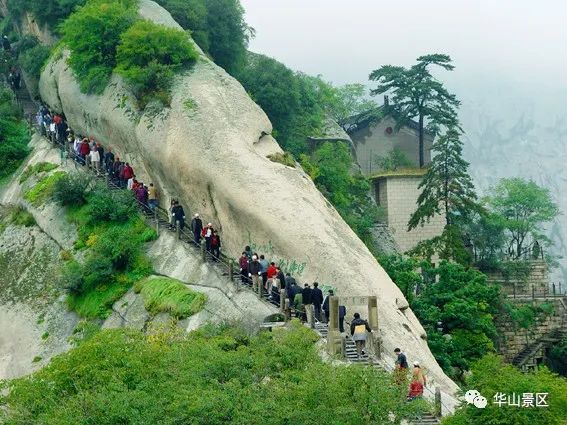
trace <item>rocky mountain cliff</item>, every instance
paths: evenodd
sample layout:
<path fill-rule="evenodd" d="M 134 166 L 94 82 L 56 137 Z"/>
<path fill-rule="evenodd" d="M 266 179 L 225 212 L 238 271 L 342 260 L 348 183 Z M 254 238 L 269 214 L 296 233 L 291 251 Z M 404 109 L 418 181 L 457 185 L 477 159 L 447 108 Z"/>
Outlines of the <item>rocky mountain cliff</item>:
<path fill-rule="evenodd" d="M 180 198 L 188 213 L 198 212 L 222 231 L 224 249 L 236 257 L 244 245 L 250 245 L 282 264 L 296 275 L 301 283 L 316 281 L 336 287 L 339 296 L 356 296 L 377 295 L 382 346 L 386 358 L 393 363 L 393 349 L 398 346 L 408 353 L 409 360 L 419 360 L 428 370 L 433 384 L 441 386 L 445 393 L 454 394 L 457 387 L 440 369 L 427 346 L 425 333 L 402 294 L 367 249 L 300 168 L 293 168 L 268 160 L 267 155 L 282 151 L 270 134 L 273 128 L 265 114 L 249 97 L 239 83 L 202 54 L 192 70 L 176 78 L 170 109 L 141 113 L 136 109 L 132 94 L 116 74 L 102 96 L 83 95 L 65 60 L 69 53 L 65 52 L 62 58 L 55 58 L 45 67 L 40 80 L 40 96 L 55 110 L 64 113 L 75 132 L 95 137 L 107 146 L 112 146 L 120 157 L 132 163 L 139 179 L 156 184 L 164 207 L 172 196 Z M 175 260 L 164 260 L 173 248 L 165 244 L 163 250 L 157 250 L 156 257 L 162 259 L 161 273 L 188 274 L 192 263 L 180 263 L 185 254 L 179 253 Z M 166 11 L 151 1 L 141 0 L 140 16 L 171 27 L 180 28 Z"/>

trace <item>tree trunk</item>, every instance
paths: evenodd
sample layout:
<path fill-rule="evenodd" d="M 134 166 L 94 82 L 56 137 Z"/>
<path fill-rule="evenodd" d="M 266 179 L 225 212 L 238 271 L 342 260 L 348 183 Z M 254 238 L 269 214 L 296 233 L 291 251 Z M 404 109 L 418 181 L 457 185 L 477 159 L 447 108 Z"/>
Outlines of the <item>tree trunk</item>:
<path fill-rule="evenodd" d="M 422 168 L 424 167 L 424 118 L 423 114 L 420 114 L 419 119 L 419 167 Z"/>

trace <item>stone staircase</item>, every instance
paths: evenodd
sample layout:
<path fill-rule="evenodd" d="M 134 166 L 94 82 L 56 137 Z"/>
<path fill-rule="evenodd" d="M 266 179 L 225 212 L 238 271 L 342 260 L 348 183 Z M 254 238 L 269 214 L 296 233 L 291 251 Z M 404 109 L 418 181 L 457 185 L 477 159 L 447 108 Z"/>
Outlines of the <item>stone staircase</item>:
<path fill-rule="evenodd" d="M 529 345 L 516 356 L 512 361 L 513 365 L 521 369 L 529 370 L 537 367 L 537 363 L 535 359 L 537 355 L 553 345 L 558 343 L 567 337 L 567 329 L 563 328 L 561 329 L 555 329 L 546 335 Z"/>
<path fill-rule="evenodd" d="M 355 342 L 347 332 L 345 339 L 345 357 L 348 362 L 359 365 L 376 367 L 384 370 L 381 364 L 371 357 L 366 353 L 359 357 L 356 350 L 356 346 Z M 440 424 L 439 419 L 429 412 L 424 412 L 417 418 L 412 419 L 408 422 L 413 425 L 427 425 Z M 315 330 L 322 338 L 326 339 L 328 335 L 328 324 L 321 322 L 315 322 Z"/>

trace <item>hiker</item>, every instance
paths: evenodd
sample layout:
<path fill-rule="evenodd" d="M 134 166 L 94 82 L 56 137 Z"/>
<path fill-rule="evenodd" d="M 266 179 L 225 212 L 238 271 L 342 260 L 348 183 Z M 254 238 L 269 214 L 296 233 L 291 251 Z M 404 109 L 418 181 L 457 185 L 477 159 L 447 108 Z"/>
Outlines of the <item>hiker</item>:
<path fill-rule="evenodd" d="M 417 381 L 420 382 L 423 386 L 427 386 L 426 378 L 424 373 L 420 366 L 419 362 L 418 361 L 414 361 L 413 366 L 414 366 L 412 372 L 412 379 Z"/>
<path fill-rule="evenodd" d="M 148 201 L 148 205 L 151 211 L 154 212 L 157 207 L 158 202 L 157 199 L 157 190 L 153 184 L 154 183 L 150 183 L 150 184 L 147 191 L 148 193 L 148 197 L 147 195 Z"/>
<path fill-rule="evenodd" d="M 277 274 L 277 270 L 274 262 L 271 262 L 267 269 L 267 279 L 265 284 L 265 288 L 267 293 L 270 293 L 272 285 L 272 280 Z"/>
<path fill-rule="evenodd" d="M 206 249 L 207 252 L 211 252 L 211 240 L 213 232 L 213 230 L 212 223 L 208 223 L 204 230 L 204 234 Z"/>
<path fill-rule="evenodd" d="M 261 294 L 261 266 L 257 256 L 253 254 L 252 260 L 248 265 L 248 275 L 250 279 L 251 277 L 252 283 L 252 288 L 253 292 L 258 292 L 258 294 Z"/>
<path fill-rule="evenodd" d="M 285 276 L 283 272 L 280 267 L 276 268 L 277 273 L 276 275 L 278 292 L 280 299 L 280 304 L 281 306 L 281 302 L 282 296 L 285 304 L 286 294 L 286 281 Z"/>
<path fill-rule="evenodd" d="M 112 170 L 112 166 L 114 161 L 114 153 L 112 152 L 112 148 L 108 148 L 104 156 L 104 161 L 105 171 L 110 175 Z"/>
<path fill-rule="evenodd" d="M 196 244 L 200 244 L 201 232 L 203 228 L 203 225 L 198 213 L 195 213 L 191 223 L 191 229 L 193 233 L 195 242 Z"/>
<path fill-rule="evenodd" d="M 133 175 L 127 182 L 126 187 L 127 190 L 133 190 L 133 191 L 137 190 L 138 186 L 138 183 L 135 177 L 137 176 Z"/>
<path fill-rule="evenodd" d="M 136 200 L 137 198 L 138 203 L 144 206 L 147 204 L 147 198 L 148 194 L 147 189 L 141 182 L 135 192 Z"/>
<path fill-rule="evenodd" d="M 11 51 L 11 44 L 7 36 L 5 35 L 3 35 L 2 39 L 2 43 L 3 49 L 7 52 Z"/>
<path fill-rule="evenodd" d="M 244 251 L 246 254 L 248 258 L 248 260 L 251 260 L 253 254 L 251 249 L 250 246 L 245 246 Z"/>
<path fill-rule="evenodd" d="M 172 221 L 176 226 L 178 222 L 180 230 L 183 230 L 185 223 L 185 214 L 183 209 L 181 205 L 176 201 L 172 209 Z"/>
<path fill-rule="evenodd" d="M 104 153 L 105 155 L 104 147 L 99 143 L 97 143 L 96 148 L 98 151 L 100 159 L 100 163 L 101 171 L 104 171 Z"/>
<path fill-rule="evenodd" d="M 302 291 L 303 304 L 305 309 L 306 319 L 309 325 L 314 329 L 313 310 L 313 291 L 306 282 Z"/>
<path fill-rule="evenodd" d="M 322 309 L 324 313 L 325 317 L 325 323 L 329 323 L 329 313 L 330 309 L 329 305 L 330 301 L 330 297 L 334 296 L 334 291 L 331 289 L 328 294 L 324 299 L 322 306 Z"/>
<path fill-rule="evenodd" d="M 305 310 L 304 312 L 303 296 L 302 292 L 300 288 L 297 288 L 297 291 L 294 297 L 293 301 L 293 305 L 296 315 L 302 322 L 306 322 Z"/>
<path fill-rule="evenodd" d="M 344 320 L 346 316 L 347 311 L 345 306 L 343 305 L 339 305 L 339 329 L 340 333 L 344 333 L 345 332 L 344 325 Z"/>
<path fill-rule="evenodd" d="M 313 303 L 314 313 L 316 320 L 320 322 L 321 320 L 321 309 L 323 301 L 323 295 L 322 291 L 318 288 L 318 282 L 314 282 L 313 285 L 314 286 L 312 290 L 312 299 Z"/>
<path fill-rule="evenodd" d="M 219 236 L 217 231 L 214 230 L 212 231 L 211 244 L 212 253 L 213 257 L 213 261 L 218 262 L 220 257 L 221 241 L 220 236 Z"/>
<path fill-rule="evenodd" d="M 422 398 L 423 396 L 424 387 L 422 383 L 417 380 L 413 378 L 412 379 L 409 388 L 409 392 L 407 396 L 406 401 L 412 401 L 418 398 Z"/>
<path fill-rule="evenodd" d="M 395 348 L 394 352 L 397 357 L 395 364 L 397 370 L 398 369 L 406 370 L 408 369 L 408 365 L 406 355 L 402 353 L 400 348 Z"/>
<path fill-rule="evenodd" d="M 85 166 L 89 166 L 87 164 L 87 158 L 89 155 L 90 151 L 87 139 L 83 139 L 81 143 L 79 153 L 81 160 L 81 164 Z"/>
<path fill-rule="evenodd" d="M 241 282 L 243 283 L 247 283 L 248 281 L 247 276 L 248 278 L 248 258 L 246 254 L 246 252 L 242 252 L 242 254 L 239 260 L 240 273 L 241 277 Z"/>
<path fill-rule="evenodd" d="M 291 306 L 292 306 L 294 302 L 295 296 L 301 290 L 297 287 L 296 282 L 293 278 L 289 280 L 288 281 L 286 276 L 286 294 Z M 289 276 L 289 272 L 287 275 Z"/>
<path fill-rule="evenodd" d="M 100 156 L 98 151 L 95 146 L 90 152 L 90 162 L 92 166 L 93 171 L 98 175 L 100 171 Z"/>
<path fill-rule="evenodd" d="M 126 183 L 130 178 L 134 176 L 134 172 L 132 168 L 129 163 L 126 163 L 122 171 L 122 187 L 126 187 Z"/>
<path fill-rule="evenodd" d="M 354 318 L 350 326 L 351 335 L 356 344 L 357 354 L 359 358 L 365 354 L 365 344 L 367 336 L 367 332 L 371 333 L 372 331 L 367 321 L 360 318 L 360 313 L 354 313 Z"/>
<path fill-rule="evenodd" d="M 259 261 L 261 270 L 262 284 L 264 288 L 266 286 L 267 278 L 267 271 L 269 264 L 270 263 L 266 260 L 264 255 L 262 254 L 260 257 Z"/>

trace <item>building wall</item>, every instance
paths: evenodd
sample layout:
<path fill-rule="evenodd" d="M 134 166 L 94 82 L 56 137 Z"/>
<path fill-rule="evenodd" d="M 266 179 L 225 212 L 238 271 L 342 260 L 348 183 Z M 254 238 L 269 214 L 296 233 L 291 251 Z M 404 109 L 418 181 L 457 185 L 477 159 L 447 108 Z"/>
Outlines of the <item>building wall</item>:
<path fill-rule="evenodd" d="M 375 158 L 378 156 L 385 156 L 395 148 L 399 148 L 413 162 L 415 166 L 419 166 L 418 136 L 418 132 L 412 128 L 406 127 L 402 127 L 399 131 L 395 131 L 396 121 L 390 117 L 386 117 L 379 122 L 355 132 L 350 135 L 354 143 L 356 156 L 357 161 L 361 168 L 363 173 L 367 175 L 381 171 Z M 431 159 L 431 148 L 433 140 L 432 137 L 426 134 L 425 139 L 425 164 L 429 163 Z M 390 126 L 393 130 L 392 134 L 388 134 L 386 130 Z"/>
<path fill-rule="evenodd" d="M 379 190 L 378 199 L 385 199 L 385 204 L 381 204 L 386 209 L 386 217 L 388 226 L 391 230 L 393 237 L 402 252 L 405 252 L 413 248 L 420 242 L 442 234 L 445 223 L 445 216 L 436 216 L 432 218 L 430 222 L 416 228 L 409 232 L 407 230 L 408 221 L 417 208 L 417 202 L 420 192 L 418 188 L 419 184 L 422 180 L 422 176 L 392 176 L 374 180 L 374 185 L 378 184 Z"/>

